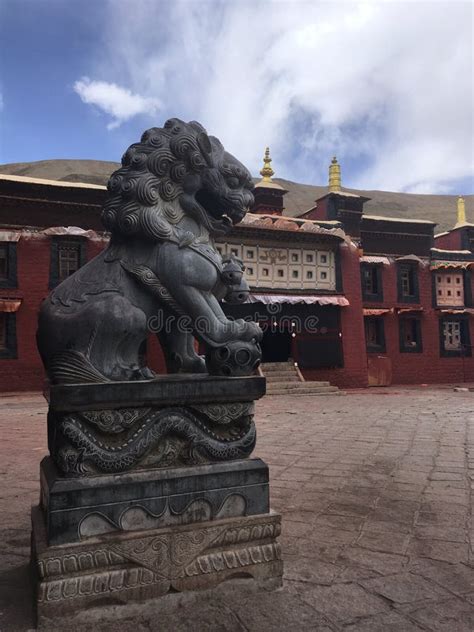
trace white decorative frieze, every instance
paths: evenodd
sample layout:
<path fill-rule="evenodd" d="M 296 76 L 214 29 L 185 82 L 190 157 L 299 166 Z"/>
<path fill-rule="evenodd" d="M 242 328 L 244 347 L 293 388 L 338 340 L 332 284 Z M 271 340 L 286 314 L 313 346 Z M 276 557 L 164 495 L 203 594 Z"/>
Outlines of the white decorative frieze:
<path fill-rule="evenodd" d="M 314 290 L 336 290 L 335 255 L 334 251 L 325 249 L 295 248 L 278 247 L 250 244 L 219 243 L 216 247 L 220 255 L 233 255 L 241 259 L 246 267 L 245 276 L 251 288 Z"/>

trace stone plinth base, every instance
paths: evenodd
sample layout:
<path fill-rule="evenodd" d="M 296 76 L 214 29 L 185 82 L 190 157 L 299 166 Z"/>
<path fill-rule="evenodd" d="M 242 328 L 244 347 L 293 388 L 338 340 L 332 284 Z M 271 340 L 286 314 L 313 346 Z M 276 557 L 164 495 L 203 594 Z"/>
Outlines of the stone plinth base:
<path fill-rule="evenodd" d="M 265 393 L 264 377 L 222 378 L 209 376 L 176 375 L 140 382 L 53 385 L 49 391 L 48 442 L 51 455 L 41 462 L 41 502 L 32 512 L 32 561 L 36 576 L 38 626 L 52 625 L 53 629 L 66 629 L 65 619 L 81 618 L 88 609 L 107 610 L 119 605 L 131 606 L 147 601 L 159 612 L 155 599 L 170 601 L 176 593 L 209 589 L 232 579 L 272 589 L 282 584 L 282 565 L 279 546 L 280 516 L 269 511 L 268 467 L 261 459 L 248 459 L 255 445 L 254 401 Z"/>
<path fill-rule="evenodd" d="M 269 477 L 267 465 L 259 459 L 247 459 L 189 467 L 143 470 L 120 474 L 77 478 L 66 478 L 60 474 L 51 458 L 45 457 L 40 466 L 41 502 L 45 517 L 47 543 L 51 545 L 73 542 L 115 531 L 142 530 L 246 515 L 267 514 L 269 510 Z"/>
<path fill-rule="evenodd" d="M 125 532 L 119 531 L 73 543 L 48 546 L 44 514 L 40 506 L 32 509 L 32 560 L 37 576 L 37 610 L 39 627 L 49 620 L 67 616 L 90 607 L 134 603 L 162 596 L 173 591 L 201 590 L 214 587 L 226 580 L 245 577 L 272 588 L 281 586 L 282 566 L 279 545 L 276 540 L 280 532 L 280 516 L 272 512 L 262 515 L 227 518 L 191 524 Z"/>

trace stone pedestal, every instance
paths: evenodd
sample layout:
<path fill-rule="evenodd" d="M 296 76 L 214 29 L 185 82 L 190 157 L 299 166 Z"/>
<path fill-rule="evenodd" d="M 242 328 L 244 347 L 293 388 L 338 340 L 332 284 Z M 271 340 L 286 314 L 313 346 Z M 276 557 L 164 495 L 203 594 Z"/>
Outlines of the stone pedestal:
<path fill-rule="evenodd" d="M 68 616 L 94 606 L 108 606 L 152 599 L 173 592 L 212 588 L 224 580 L 240 577 L 267 587 L 281 586 L 282 566 L 277 538 L 280 532 L 280 516 L 270 511 L 268 468 L 260 459 L 238 458 L 249 456 L 255 443 L 252 400 L 262 396 L 265 387 L 263 378 L 224 378 L 172 376 L 151 382 L 92 384 L 51 387 L 48 429 L 51 456 L 41 462 L 41 502 L 32 512 L 32 560 L 36 575 L 38 624 Z"/>
<path fill-rule="evenodd" d="M 124 604 L 161 597 L 172 591 L 185 591 L 211 588 L 226 580 L 238 577 L 245 577 L 257 582 L 258 587 L 275 588 L 281 586 L 282 568 L 280 546 L 276 540 L 280 532 L 280 515 L 272 513 L 220 519 L 175 526 L 129 531 L 116 531 L 104 535 L 66 544 L 48 546 L 43 511 L 38 506 L 32 509 L 32 554 L 37 580 L 37 615 L 39 627 L 53 619 L 64 618 L 89 607 Z"/>

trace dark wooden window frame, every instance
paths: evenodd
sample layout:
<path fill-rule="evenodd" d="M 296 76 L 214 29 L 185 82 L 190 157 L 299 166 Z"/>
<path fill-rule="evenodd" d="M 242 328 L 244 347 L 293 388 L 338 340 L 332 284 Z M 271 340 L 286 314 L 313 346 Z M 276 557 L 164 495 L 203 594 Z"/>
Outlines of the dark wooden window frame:
<path fill-rule="evenodd" d="M 361 280 L 362 294 L 363 300 L 370 302 L 383 302 L 382 268 L 383 264 L 379 264 L 361 263 Z M 378 292 L 374 293 L 367 292 L 364 281 L 364 273 L 369 270 L 376 276 L 376 280 Z"/>
<path fill-rule="evenodd" d="M 340 247 L 337 247 L 334 252 L 335 274 L 335 286 L 336 292 L 343 293 L 343 282 L 341 262 L 341 256 Z"/>
<path fill-rule="evenodd" d="M 386 345 L 384 325 L 384 320 L 382 316 L 364 316 L 364 326 L 366 338 L 366 347 L 367 353 L 386 353 Z M 367 322 L 373 321 L 377 330 L 377 336 L 379 339 L 379 343 L 375 345 L 368 343 L 367 338 Z"/>
<path fill-rule="evenodd" d="M 446 315 L 439 318 L 439 333 L 440 355 L 442 357 L 472 357 L 472 351 L 469 326 L 469 319 L 468 315 L 460 314 L 455 314 L 451 315 Z M 461 349 L 457 350 L 445 349 L 444 340 L 444 324 L 447 322 L 460 322 L 461 345 Z"/>
<path fill-rule="evenodd" d="M 17 344 L 16 321 L 16 312 L 1 312 L 0 317 L 5 320 L 6 333 L 5 338 L 6 345 L 2 350 L 0 347 L 0 359 L 17 359 Z"/>
<path fill-rule="evenodd" d="M 419 303 L 419 274 L 418 263 L 404 261 L 402 262 L 397 262 L 397 295 L 399 303 Z M 413 275 L 413 295 L 406 295 L 403 293 L 402 280 L 402 275 L 405 270 L 410 271 Z"/>
<path fill-rule="evenodd" d="M 17 275 L 17 242 L 0 242 L 0 246 L 6 248 L 7 256 L 7 271 L 8 273 L 6 277 L 0 278 L 0 288 L 18 288 Z"/>
<path fill-rule="evenodd" d="M 400 353 L 423 353 L 422 336 L 421 320 L 419 317 L 409 316 L 400 316 L 399 321 L 399 335 Z M 414 321 L 415 325 L 415 334 L 416 344 L 412 346 L 406 346 L 404 338 L 404 329 L 409 321 Z"/>
<path fill-rule="evenodd" d="M 49 279 L 49 288 L 51 289 L 57 286 L 63 279 L 60 279 L 59 270 L 59 252 L 61 245 L 77 246 L 79 254 L 79 268 L 83 266 L 86 262 L 86 240 L 80 237 L 60 236 L 53 236 L 51 243 L 50 276 Z"/>

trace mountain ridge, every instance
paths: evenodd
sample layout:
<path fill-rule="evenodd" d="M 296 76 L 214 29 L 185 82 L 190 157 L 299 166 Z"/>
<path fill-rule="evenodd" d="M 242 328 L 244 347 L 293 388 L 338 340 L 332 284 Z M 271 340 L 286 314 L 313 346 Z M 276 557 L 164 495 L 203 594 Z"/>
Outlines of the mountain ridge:
<path fill-rule="evenodd" d="M 357 190 L 344 187 L 344 191 L 371 198 L 364 206 L 365 215 L 379 215 L 404 219 L 424 219 L 436 222 L 435 232 L 441 232 L 453 228 L 457 218 L 457 195 L 438 195 L 405 193 L 374 190 Z M 121 165 L 115 162 L 83 159 L 51 159 L 39 161 L 20 163 L 11 163 L 0 165 L 0 173 L 3 174 L 70 182 L 105 185 L 112 172 Z M 315 205 L 315 200 L 328 192 L 327 186 L 298 183 L 281 178 L 272 179 L 289 192 L 284 197 L 285 214 L 291 216 L 300 215 Z M 474 195 L 465 195 L 467 221 L 474 222 Z"/>

